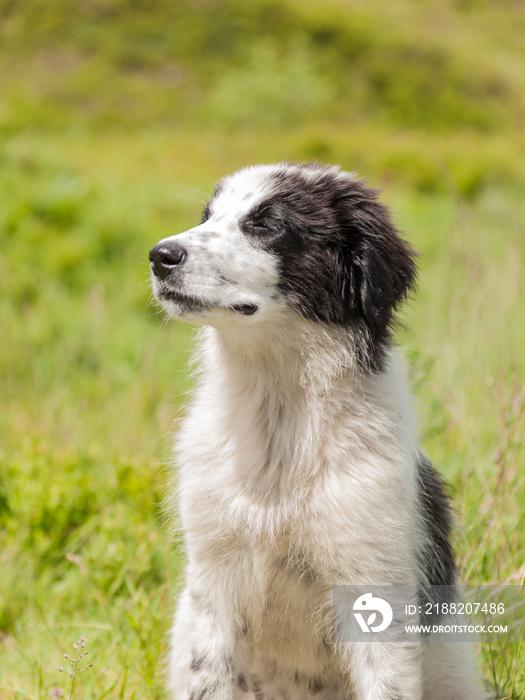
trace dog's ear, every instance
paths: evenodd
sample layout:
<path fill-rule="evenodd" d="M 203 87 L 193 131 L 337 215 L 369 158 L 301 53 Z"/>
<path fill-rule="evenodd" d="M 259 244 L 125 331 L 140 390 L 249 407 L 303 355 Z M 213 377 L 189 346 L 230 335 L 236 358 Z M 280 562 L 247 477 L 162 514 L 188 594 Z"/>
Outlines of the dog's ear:
<path fill-rule="evenodd" d="M 346 195 L 339 205 L 344 207 L 343 218 L 345 223 L 343 256 L 347 279 L 343 281 L 343 298 L 349 314 L 361 316 L 374 335 L 380 335 L 386 331 L 391 321 L 393 312 L 414 286 L 417 276 L 416 255 L 409 243 L 402 238 L 392 222 L 388 208 L 377 200 L 377 191 L 367 187 L 363 180 L 349 180 Z"/>

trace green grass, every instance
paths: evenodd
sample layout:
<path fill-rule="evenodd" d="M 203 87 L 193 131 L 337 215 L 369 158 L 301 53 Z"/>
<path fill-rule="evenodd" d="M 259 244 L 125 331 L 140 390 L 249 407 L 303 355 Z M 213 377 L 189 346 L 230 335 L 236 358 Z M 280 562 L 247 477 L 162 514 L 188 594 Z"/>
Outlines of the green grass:
<path fill-rule="evenodd" d="M 202 191 L 210 192 L 227 152 L 230 166 L 265 157 L 260 146 L 240 153 L 233 138 L 203 165 L 203 149 L 191 136 L 157 133 L 118 137 L 15 139 L 7 143 L 8 162 L 0 173 L 4 193 L 1 315 L 5 333 L 0 349 L 3 395 L 9 410 L 3 411 L 0 492 L 2 603 L 0 610 L 0 696 L 8 698 L 44 698 L 67 679 L 55 669 L 81 633 L 87 640 L 94 668 L 79 678 L 76 693 L 80 697 L 161 697 L 162 660 L 180 563 L 177 532 L 171 532 L 160 507 L 168 479 L 170 421 L 179 416 L 188 384 L 186 368 L 191 330 L 175 324 L 166 326 L 149 299 L 147 251 L 160 237 L 188 227 L 200 214 Z M 457 546 L 462 571 L 472 582 L 522 581 L 525 510 L 523 463 L 525 357 L 522 352 L 525 245 L 522 230 L 524 207 L 520 193 L 492 188 L 468 204 L 450 195 L 426 194 L 395 186 L 382 197 L 396 210 L 398 222 L 421 252 L 420 291 L 403 316 L 407 327 L 400 338 L 412 362 L 425 448 L 452 483 L 460 524 Z M 497 649 L 494 656 L 502 697 L 525 698 L 524 653 L 514 644 L 504 654 Z M 487 647 L 483 652 L 484 673 L 490 677 L 492 662 Z"/>
<path fill-rule="evenodd" d="M 185 406 L 192 329 L 164 322 L 149 295 L 147 250 L 161 238 L 193 225 L 217 178 L 245 163 L 317 158 L 357 171 L 385 190 L 383 196 L 421 254 L 420 291 L 407 307 L 399 339 L 411 361 L 424 447 L 450 482 L 458 517 L 457 554 L 463 576 L 473 582 L 521 584 L 524 580 L 525 520 L 525 353 L 525 282 L 523 89 L 525 61 L 520 50 L 525 19 L 520 3 L 461 2 L 427 5 L 411 0 L 353 0 L 349 3 L 285 0 L 212 0 L 203 11 L 193 2 L 107 0 L 0 2 L 0 318 L 2 333 L 0 349 L 0 499 L 0 699 L 45 699 L 59 686 L 68 698 L 71 681 L 56 670 L 81 634 L 86 638 L 93 667 L 76 680 L 74 698 L 163 698 L 163 659 L 182 558 L 180 533 L 165 519 L 161 504 L 168 485 L 171 434 Z M 516 642 L 507 648 L 495 640 L 480 649 L 484 675 L 499 688 L 499 697 L 525 700 L 525 650 Z"/>

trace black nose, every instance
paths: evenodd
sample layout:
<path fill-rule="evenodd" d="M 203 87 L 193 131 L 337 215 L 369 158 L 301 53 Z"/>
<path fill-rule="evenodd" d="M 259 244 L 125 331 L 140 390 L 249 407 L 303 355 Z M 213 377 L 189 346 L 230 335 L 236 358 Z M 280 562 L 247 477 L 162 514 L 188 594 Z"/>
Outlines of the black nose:
<path fill-rule="evenodd" d="M 176 267 L 181 265 L 185 262 L 187 255 L 186 251 L 182 245 L 176 242 L 160 243 L 149 251 L 149 260 L 151 261 L 154 274 L 158 277 L 162 279 L 166 278 Z"/>

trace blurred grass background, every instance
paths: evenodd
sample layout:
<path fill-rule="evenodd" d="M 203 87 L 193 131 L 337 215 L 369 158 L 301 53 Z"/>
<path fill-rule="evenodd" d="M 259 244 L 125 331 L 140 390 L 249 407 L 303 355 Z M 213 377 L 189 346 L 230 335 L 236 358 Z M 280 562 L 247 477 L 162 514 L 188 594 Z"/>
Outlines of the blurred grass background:
<path fill-rule="evenodd" d="M 0 415 L 0 698 L 69 697 L 71 681 L 56 670 L 81 634 L 86 638 L 93 668 L 76 680 L 75 698 L 161 698 L 165 644 L 180 565 L 180 538 L 162 515 L 172 423 L 184 409 L 191 328 L 164 324 L 149 295 L 147 252 L 157 240 L 193 225 L 217 178 L 246 163 L 318 158 L 358 172 L 379 187 L 421 256 L 420 292 L 404 313 L 406 328 L 399 338 L 411 360 L 425 448 L 451 482 L 459 519 L 457 547 L 463 577 L 473 582 L 522 584 L 525 574 L 525 493 L 524 489 L 525 375 L 525 198 L 525 6 L 521 0 L 444 0 L 438 3 L 400 0 L 49 0 L 0 0 L 0 389 L 3 400 Z M 483 671 L 502 698 L 525 698 L 525 654 L 521 645 L 494 638 L 480 648 Z"/>

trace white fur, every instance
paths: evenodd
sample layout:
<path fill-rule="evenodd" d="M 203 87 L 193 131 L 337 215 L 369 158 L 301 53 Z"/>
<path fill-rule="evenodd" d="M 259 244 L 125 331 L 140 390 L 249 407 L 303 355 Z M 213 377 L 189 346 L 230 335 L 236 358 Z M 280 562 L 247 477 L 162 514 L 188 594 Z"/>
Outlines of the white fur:
<path fill-rule="evenodd" d="M 171 506 L 180 513 L 187 553 L 186 579 L 172 630 L 168 688 L 174 700 L 344 700 L 473 700 L 481 696 L 473 681 L 472 664 L 466 645 L 332 643 L 332 587 L 337 584 L 417 584 L 417 554 L 425 536 L 418 504 L 416 469 L 418 450 L 413 409 L 404 363 L 396 351 L 390 351 L 382 372 L 363 372 L 356 363 L 351 330 L 308 321 L 288 306 L 276 291 L 277 263 L 274 256 L 248 243 L 237 225 L 240 215 L 262 197 L 267 169 L 251 169 L 227 181 L 214 206 L 211 220 L 176 238 L 190 250 L 183 290 L 203 303 L 195 313 L 168 300 L 165 305 L 171 315 L 210 326 L 200 333 L 198 356 L 201 372 L 192 403 L 177 438 L 179 488 Z M 231 304 L 256 302 L 259 312 L 247 318 L 232 311 Z M 221 284 L 219 277 L 227 277 L 233 284 Z"/>

